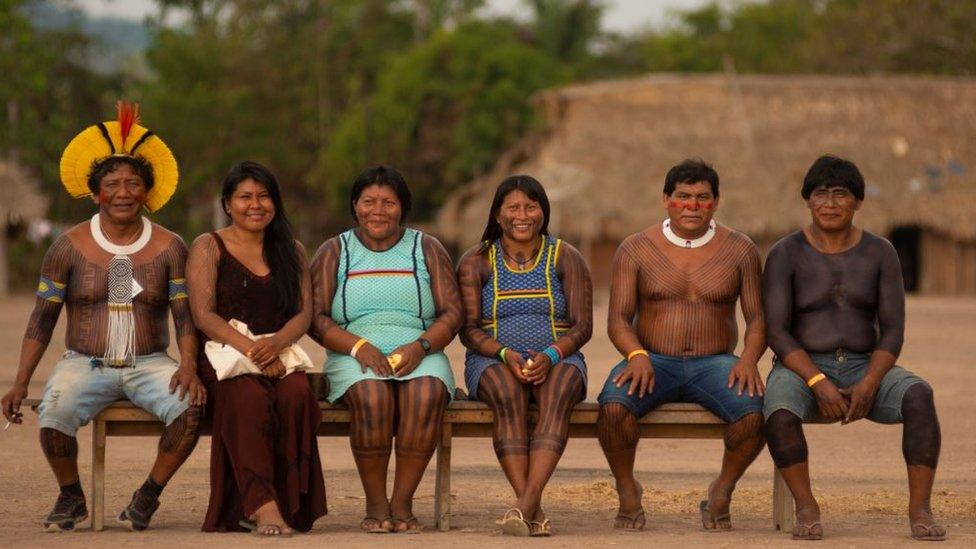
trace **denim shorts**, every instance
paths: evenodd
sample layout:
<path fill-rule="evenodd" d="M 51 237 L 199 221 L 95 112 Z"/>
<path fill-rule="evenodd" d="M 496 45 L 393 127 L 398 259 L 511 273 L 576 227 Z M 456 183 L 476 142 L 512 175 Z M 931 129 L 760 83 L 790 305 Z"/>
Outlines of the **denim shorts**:
<path fill-rule="evenodd" d="M 807 422 L 820 417 L 819 407 L 813 392 L 802 378 L 776 359 L 772 370 L 767 378 L 765 400 L 763 412 L 766 419 L 778 409 L 785 409 Z M 899 366 L 893 366 L 883 378 L 871 409 L 866 418 L 875 422 L 885 424 L 896 424 L 902 421 L 901 405 L 903 396 L 909 387 L 917 383 L 926 383 L 923 379 Z M 832 354 L 809 353 L 809 355 L 815 365 L 839 388 L 847 388 L 859 382 L 866 375 L 870 358 L 869 354 L 847 353 L 841 350 Z"/>
<path fill-rule="evenodd" d="M 601 406 L 614 402 L 622 404 L 632 413 L 639 418 L 665 403 L 680 402 L 698 403 L 728 423 L 732 423 L 751 413 L 760 413 L 763 408 L 763 398 L 757 394 L 751 397 L 745 392 L 739 396 L 737 386 L 728 387 L 728 376 L 739 358 L 731 354 L 724 354 L 695 357 L 673 357 L 651 353 L 650 357 L 655 373 L 653 391 L 641 398 L 636 394 L 628 395 L 630 381 L 618 388 L 612 380 L 626 368 L 626 359 L 617 364 L 610 373 L 598 398 Z"/>
<path fill-rule="evenodd" d="M 125 398 L 137 406 L 152 413 L 167 425 L 186 411 L 189 406 L 189 395 L 180 400 L 178 390 L 170 394 L 169 387 L 172 377 L 177 369 L 177 363 L 165 353 L 156 353 L 137 357 L 133 367 L 115 368 L 93 365 L 92 357 L 68 350 L 56 365 L 47 384 L 38 410 L 40 427 L 55 429 L 69 436 L 75 436 L 80 427 L 87 425 L 94 416 L 114 401 Z"/>

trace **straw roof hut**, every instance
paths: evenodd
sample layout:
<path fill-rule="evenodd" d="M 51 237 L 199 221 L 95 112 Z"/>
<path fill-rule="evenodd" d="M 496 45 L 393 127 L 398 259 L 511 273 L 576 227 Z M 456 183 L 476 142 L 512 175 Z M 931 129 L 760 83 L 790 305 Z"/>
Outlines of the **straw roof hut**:
<path fill-rule="evenodd" d="M 34 179 L 18 164 L 8 161 L 0 161 L 0 232 L 0 280 L 0 296 L 8 293 L 9 285 L 7 255 L 8 235 L 11 228 L 27 222 L 44 216 L 48 207 L 48 199 L 39 192 L 39 187 Z"/>
<path fill-rule="evenodd" d="M 543 92 L 535 98 L 545 127 L 503 156 L 491 172 L 452 194 L 438 216 L 438 233 L 460 249 L 475 244 L 485 221 L 495 185 L 508 174 L 529 173 L 544 183 L 553 204 L 551 231 L 577 244 L 589 259 L 598 281 L 606 281 L 612 251 L 622 238 L 665 217 L 659 197 L 667 169 L 686 157 L 701 157 L 715 166 L 721 177 L 721 197 L 717 220 L 750 235 L 764 251 L 779 238 L 809 222 L 809 213 L 798 194 L 804 173 L 815 158 L 826 152 L 849 158 L 858 163 L 869 185 L 857 223 L 892 240 L 901 255 L 908 289 L 936 293 L 976 293 L 976 80 L 887 76 L 865 77 L 694 75 L 663 74 L 628 80 L 592 83 Z"/>

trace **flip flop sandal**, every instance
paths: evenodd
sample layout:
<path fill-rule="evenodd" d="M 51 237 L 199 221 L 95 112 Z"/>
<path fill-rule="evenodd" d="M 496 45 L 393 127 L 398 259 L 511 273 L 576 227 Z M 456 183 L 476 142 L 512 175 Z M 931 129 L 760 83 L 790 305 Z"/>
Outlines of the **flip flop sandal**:
<path fill-rule="evenodd" d="M 392 531 L 388 528 L 384 527 L 383 524 L 385 521 L 390 520 L 390 516 L 384 519 L 370 516 L 365 516 L 360 523 L 360 527 L 363 532 L 371 534 L 386 534 Z M 369 524 L 373 524 L 376 526 L 369 526 Z"/>
<path fill-rule="evenodd" d="M 530 537 L 547 537 L 552 535 L 551 530 L 551 524 L 549 518 L 545 518 L 540 521 L 529 521 Z"/>
<path fill-rule="evenodd" d="M 623 513 L 618 513 L 614 519 L 613 528 L 627 532 L 638 532 L 644 529 L 646 522 L 646 515 L 642 506 L 637 512 L 632 515 L 628 515 Z M 618 526 L 618 522 L 620 519 L 629 521 L 629 526 Z"/>
<path fill-rule="evenodd" d="M 503 516 L 502 518 L 495 523 L 501 527 L 503 534 L 519 537 L 530 537 L 530 526 L 525 520 L 521 511 L 517 508 L 511 508 Z"/>
<path fill-rule="evenodd" d="M 726 513 L 718 515 L 713 515 L 709 509 L 707 500 L 701 500 L 699 506 L 703 530 L 711 533 L 720 532 L 727 532 L 732 530 L 730 513 Z M 729 521 L 729 525 L 727 528 L 719 526 L 719 521 Z"/>
<path fill-rule="evenodd" d="M 911 538 L 915 540 L 924 541 L 942 541 L 946 539 L 947 535 L 943 527 L 937 524 L 934 524 L 930 526 L 919 523 L 911 524 Z"/>
<path fill-rule="evenodd" d="M 391 519 L 394 523 L 394 533 L 413 534 L 420 534 L 424 530 L 424 526 L 414 515 L 408 516 L 410 517 L 402 518 L 393 516 Z M 399 530 L 397 527 L 397 523 L 402 523 L 408 527 L 403 530 Z M 411 527 L 411 524 L 416 524 L 416 527 Z"/>
<path fill-rule="evenodd" d="M 258 524 L 252 521 L 246 520 L 242 520 L 238 523 L 243 527 L 249 529 L 252 535 L 263 538 L 270 537 L 290 538 L 294 534 L 291 532 L 286 532 L 281 525 L 268 523 L 269 524 Z"/>
<path fill-rule="evenodd" d="M 821 540 L 823 537 L 823 528 L 821 522 L 818 521 L 806 524 L 796 524 L 792 531 L 792 539 L 797 540 Z M 814 531 L 816 527 L 819 531 Z"/>

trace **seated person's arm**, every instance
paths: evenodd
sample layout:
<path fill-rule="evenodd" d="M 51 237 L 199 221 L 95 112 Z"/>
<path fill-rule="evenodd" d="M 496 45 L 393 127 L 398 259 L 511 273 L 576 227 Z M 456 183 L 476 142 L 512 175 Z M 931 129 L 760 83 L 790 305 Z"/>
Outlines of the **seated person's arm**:
<path fill-rule="evenodd" d="M 336 289 L 340 247 L 339 237 L 334 237 L 323 244 L 314 257 L 310 268 L 311 274 L 312 296 L 312 320 L 308 333 L 311 338 L 327 349 L 344 354 L 350 354 L 352 349 L 361 338 L 345 330 L 338 323 L 333 320 L 331 308 Z"/>
<path fill-rule="evenodd" d="M 216 295 L 217 271 L 220 254 L 219 248 L 213 236 L 209 234 L 203 234 L 196 238 L 191 247 L 186 267 L 190 309 L 195 326 L 214 341 L 230 345 L 245 356 L 254 343 L 251 339 L 237 331 L 216 313 Z"/>
<path fill-rule="evenodd" d="M 564 358 L 578 351 L 592 336 L 592 281 L 588 267 L 580 252 L 566 242 L 562 242 L 560 246 L 560 253 L 556 267 L 558 276 L 562 284 L 567 303 L 567 311 L 568 319 L 571 325 L 568 331 L 553 344 Z"/>
<path fill-rule="evenodd" d="M 611 274 L 610 297 L 608 315 L 607 330 L 609 338 L 619 352 L 625 357 L 634 351 L 645 348 L 638 336 L 633 324 L 637 309 L 639 297 L 638 288 L 639 267 L 625 247 L 626 241 L 617 250 L 613 259 Z"/>
<path fill-rule="evenodd" d="M 296 342 L 309 330 L 312 318 L 312 294 L 310 273 L 307 256 L 304 246 L 296 240 L 295 245 L 300 268 L 300 303 L 297 311 L 272 338 L 276 349 L 283 349 Z"/>
<path fill-rule="evenodd" d="M 463 316 L 460 296 L 451 258 L 446 250 L 438 240 L 428 235 L 422 235 L 422 246 L 424 257 L 431 279 L 431 289 L 435 303 L 436 319 L 427 329 L 421 337 L 428 340 L 431 346 L 431 352 L 441 351 L 451 342 L 462 326 Z"/>
<path fill-rule="evenodd" d="M 186 266 L 188 251 L 183 241 L 175 235 L 170 245 L 170 264 L 168 270 L 169 302 L 177 338 L 177 344 L 180 351 L 180 365 L 190 368 L 195 373 L 198 348 L 198 340 L 195 327 L 193 323 L 188 296 L 186 276 Z"/>
<path fill-rule="evenodd" d="M 462 257 L 458 269 L 458 278 L 463 306 L 463 324 L 460 334 L 461 342 L 468 348 L 484 356 L 496 356 L 503 346 L 481 327 L 482 313 L 481 309 L 482 289 L 488 278 L 487 266 L 485 260 L 486 254 L 478 252 L 479 246 L 470 250 Z"/>
<path fill-rule="evenodd" d="M 752 366 L 756 365 L 766 349 L 766 325 L 762 299 L 762 268 L 758 250 L 754 245 L 750 245 L 740 264 L 741 281 L 740 292 L 740 303 L 746 324 L 744 336 L 744 346 L 740 361 Z"/>
<path fill-rule="evenodd" d="M 50 341 L 66 296 L 68 280 L 71 275 L 70 256 L 76 252 L 68 236 L 62 235 L 53 243 L 46 253 L 42 263 L 40 279 L 34 309 L 29 319 L 22 343 L 18 370 L 12 388 L 2 399 L 3 414 L 7 420 L 16 423 L 21 423 L 20 403 L 26 397 L 31 378 Z"/>

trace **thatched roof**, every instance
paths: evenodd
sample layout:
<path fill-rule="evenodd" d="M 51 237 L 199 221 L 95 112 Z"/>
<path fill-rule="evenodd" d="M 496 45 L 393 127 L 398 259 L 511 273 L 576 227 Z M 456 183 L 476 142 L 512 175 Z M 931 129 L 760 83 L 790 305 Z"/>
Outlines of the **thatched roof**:
<path fill-rule="evenodd" d="M 798 194 L 803 176 L 814 159 L 825 152 L 849 158 L 857 163 L 868 181 L 867 198 L 857 220 L 867 229 L 885 235 L 894 226 L 919 225 L 965 240 L 976 239 L 976 80 L 922 77 L 880 77 L 655 75 L 636 79 L 588 84 L 543 92 L 536 99 L 546 127 L 503 156 L 492 171 L 451 195 L 438 217 L 438 231 L 447 241 L 463 247 L 475 243 L 485 222 L 495 186 L 508 174 L 528 173 L 542 181 L 553 202 L 552 231 L 572 240 L 606 238 L 618 240 L 665 216 L 659 201 L 666 170 L 686 157 L 700 157 L 713 164 L 720 174 L 722 199 L 716 219 L 759 239 L 776 238 L 807 223 L 810 216 Z"/>
<path fill-rule="evenodd" d="M 5 161 L 0 161 L 0 231 L 7 225 L 45 216 L 49 201 L 44 195 L 40 194 L 38 184 L 25 170 L 16 163 Z"/>

